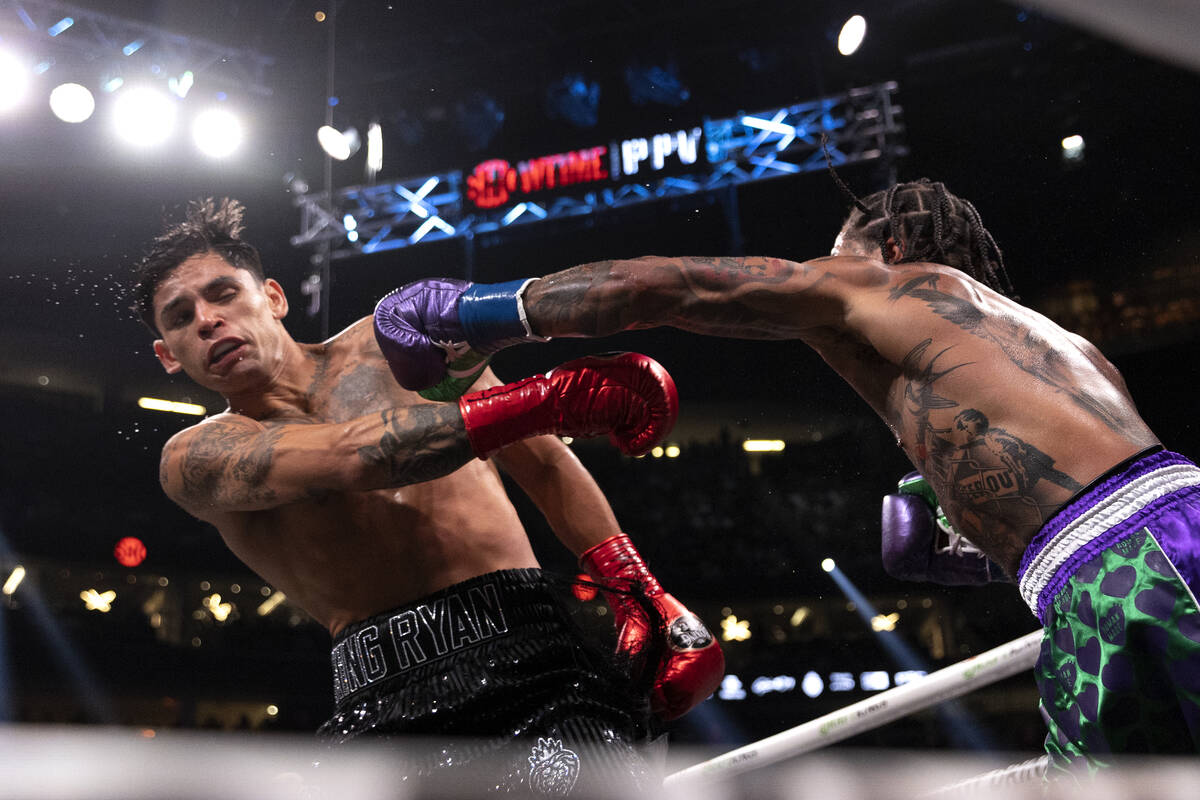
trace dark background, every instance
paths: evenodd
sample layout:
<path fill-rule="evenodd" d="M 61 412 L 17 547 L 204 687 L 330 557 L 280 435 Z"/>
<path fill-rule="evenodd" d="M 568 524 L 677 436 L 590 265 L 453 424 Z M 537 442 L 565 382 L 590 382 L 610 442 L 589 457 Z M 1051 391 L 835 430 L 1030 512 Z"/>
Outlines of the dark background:
<path fill-rule="evenodd" d="M 242 152 L 222 163 L 199 157 L 182 137 L 147 153 L 115 144 L 102 108 L 81 126 L 58 123 L 41 100 L 50 84 L 103 66 L 63 57 L 35 84 L 32 101 L 0 118 L 0 533 L 8 543 L 0 565 L 31 564 L 29 583 L 0 606 L 8 641 L 7 715 L 25 721 L 115 721 L 135 725 L 312 728 L 328 713 L 326 636 L 296 608 L 258 619 L 248 599 L 262 584 L 225 552 L 215 532 L 170 506 L 156 487 L 157 455 L 166 438 L 191 420 L 136 408 L 142 394 L 222 407 L 218 398 L 160 371 L 125 291 L 131 268 L 149 240 L 194 197 L 231 195 L 247 204 L 247 234 L 293 300 L 288 325 L 299 340 L 314 341 L 368 313 L 380 293 L 426 274 L 488 281 L 539 274 L 589 260 L 655 254 L 734 254 L 737 229 L 745 253 L 803 259 L 827 252 L 847 205 L 823 172 L 766 181 L 723 195 L 658 202 L 598 215 L 585 225 L 554 221 L 477 239 L 470 262 L 459 239 L 333 263 L 328 330 L 299 293 L 313 254 L 289 245 L 301 222 L 285 174 L 301 174 L 318 190 L 327 170 L 313 131 L 324 120 L 332 39 L 336 125 L 380 119 L 386 136 L 383 181 L 581 147 L 801 101 L 880 81 L 897 80 L 908 155 L 896 165 L 901 180 L 928 175 L 973 201 L 1003 249 L 1013 281 L 1027 303 L 1094 340 L 1124 373 L 1143 414 L 1169 448 L 1200 453 L 1192 406 L 1200 276 L 1195 185 L 1200 78 L 1188 67 L 1009 2 L 950 0 L 844 3 L 704 1 L 673 5 L 581 0 L 471 3 L 345 2 L 323 23 L 313 18 L 328 2 L 80 2 L 86 8 L 268 56 L 262 96 L 225 77 L 199 75 L 189 103 L 223 90 L 250 125 Z M 908 465 L 869 411 L 816 356 L 793 343 L 748 343 L 655 332 L 505 351 L 494 362 L 501 376 L 518 377 L 595 349 L 636 349 L 658 358 L 676 378 L 682 400 L 678 459 L 630 461 L 594 444 L 579 449 L 665 585 L 715 627 L 729 612 L 751 621 L 759 636 L 727 647 L 731 671 L 743 676 L 888 668 L 885 653 L 817 563 L 831 554 L 883 612 L 906 605 L 898 631 L 934 669 L 1012 639 L 1036 627 L 1010 586 L 967 590 L 900 584 L 883 575 L 878 562 L 878 502 Z M 796 694 L 710 704 L 673 728 L 678 739 L 723 744 L 758 738 L 864 696 L 807 698 Z M 978 727 L 997 746 L 1037 749 L 1041 733 L 1027 674 L 969 700 Z M 601 90 L 595 126 L 578 127 L 554 111 L 547 88 L 576 72 Z M 859 742 L 963 747 L 929 712 Z M 625 73 L 645 66 L 672 70 L 688 97 L 638 103 Z M 547 567 L 573 568 L 527 503 L 515 497 Z M 862 51 L 843 59 L 832 45 L 842 19 L 857 11 L 870 25 Z M 193 611 L 211 590 L 242 599 L 234 619 L 222 625 Z M 117 568 L 110 551 L 125 534 L 141 537 L 150 555 L 136 571 Z M 120 592 L 112 614 L 85 613 L 77 598 L 87 584 Z M 785 455 L 749 458 L 736 446 L 746 434 L 788 439 Z M 864 165 L 841 172 L 860 195 L 883 187 L 879 166 Z M 45 44 L 3 9 L 0 44 Z M 334 188 L 362 183 L 362 155 L 329 168 Z M 1064 162 L 1059 141 L 1076 132 L 1087 140 L 1082 162 Z M 807 631 L 778 623 L 800 605 L 813 608 Z M 168 621 L 163 628 L 147 624 L 157 601 Z M 264 718 L 265 702 L 279 703 L 280 717 Z"/>

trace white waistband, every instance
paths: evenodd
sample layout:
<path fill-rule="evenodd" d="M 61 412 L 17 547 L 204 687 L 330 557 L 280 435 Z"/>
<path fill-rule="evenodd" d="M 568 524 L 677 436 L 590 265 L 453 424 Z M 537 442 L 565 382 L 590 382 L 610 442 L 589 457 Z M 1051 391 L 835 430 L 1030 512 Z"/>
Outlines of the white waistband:
<path fill-rule="evenodd" d="M 1064 527 L 1031 561 L 1019 584 L 1021 595 L 1032 610 L 1037 614 L 1039 596 L 1058 570 L 1076 550 L 1102 533 L 1128 519 L 1156 499 L 1189 486 L 1200 485 L 1200 468 L 1189 464 L 1174 464 L 1157 469 L 1133 480 L 1098 502 Z"/>

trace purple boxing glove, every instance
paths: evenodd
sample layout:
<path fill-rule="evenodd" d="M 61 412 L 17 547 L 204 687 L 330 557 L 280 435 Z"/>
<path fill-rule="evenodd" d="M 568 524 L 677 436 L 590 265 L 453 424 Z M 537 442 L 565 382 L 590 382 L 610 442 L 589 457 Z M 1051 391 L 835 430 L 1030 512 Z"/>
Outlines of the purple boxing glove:
<path fill-rule="evenodd" d="M 520 296 L 532 278 L 497 284 L 477 284 L 461 280 L 436 278 L 416 281 L 392 292 L 379 301 L 374 312 L 374 326 L 377 341 L 397 381 L 407 389 L 419 391 L 426 398 L 446 401 L 456 399 L 471 386 L 486 366 L 489 357 L 502 348 L 522 342 L 547 340 L 531 333 Z"/>
<path fill-rule="evenodd" d="M 425 390 L 440 384 L 446 377 L 449 363 L 468 354 L 469 346 L 458 315 L 458 303 L 461 296 L 472 284 L 466 281 L 450 279 L 425 279 L 405 286 L 390 293 L 380 300 L 374 311 L 374 325 L 376 340 L 397 382 L 408 390 Z M 486 365 L 486 358 L 480 358 L 472 382 Z"/>
<path fill-rule="evenodd" d="M 900 481 L 900 493 L 885 495 L 882 508 L 882 558 L 885 571 L 894 578 L 911 581 L 925 581 L 948 585 L 980 585 L 992 582 L 1009 580 L 1001 568 L 989 559 L 976 547 L 952 528 L 942 512 L 927 482 L 918 473 L 912 473 Z"/>

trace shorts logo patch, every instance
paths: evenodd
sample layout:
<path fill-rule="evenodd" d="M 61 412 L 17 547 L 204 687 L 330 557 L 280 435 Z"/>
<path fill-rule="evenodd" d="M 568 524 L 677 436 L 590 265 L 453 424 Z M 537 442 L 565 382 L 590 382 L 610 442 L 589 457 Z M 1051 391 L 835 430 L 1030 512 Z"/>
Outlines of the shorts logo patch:
<path fill-rule="evenodd" d="M 698 618 L 690 614 L 685 614 L 673 620 L 669 625 L 668 635 L 671 648 L 676 651 L 696 650 L 702 649 L 712 643 L 712 635 Z"/>
<path fill-rule="evenodd" d="M 1055 596 L 1055 607 L 1060 614 L 1065 614 L 1070 611 L 1072 596 L 1072 592 L 1070 586 L 1066 586 Z"/>
<path fill-rule="evenodd" d="M 1140 551 L 1145 542 L 1145 531 L 1144 529 L 1113 545 L 1110 549 L 1125 558 L 1131 558 Z"/>
<path fill-rule="evenodd" d="M 564 747 L 560 739 L 539 738 L 528 759 L 530 765 L 529 776 L 529 785 L 532 791 L 538 794 L 551 797 L 563 797 L 571 792 L 578 778 L 580 769 L 580 759 L 576 753 Z"/>

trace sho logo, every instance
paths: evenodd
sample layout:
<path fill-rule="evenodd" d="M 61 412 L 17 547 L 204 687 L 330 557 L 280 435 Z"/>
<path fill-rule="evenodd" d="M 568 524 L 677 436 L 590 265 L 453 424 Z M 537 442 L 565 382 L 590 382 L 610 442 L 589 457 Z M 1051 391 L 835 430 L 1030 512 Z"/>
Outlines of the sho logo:
<path fill-rule="evenodd" d="M 560 739 L 539 738 L 537 744 L 533 747 L 529 758 L 529 787 L 537 794 L 554 797 L 566 796 L 571 792 L 578 778 L 580 769 L 580 759 L 576 753 L 564 747 Z"/>
<path fill-rule="evenodd" d="M 689 614 L 685 614 L 671 621 L 668 632 L 670 645 L 673 650 L 679 651 L 703 649 L 712 643 L 712 636 L 710 632 L 696 616 Z"/>

